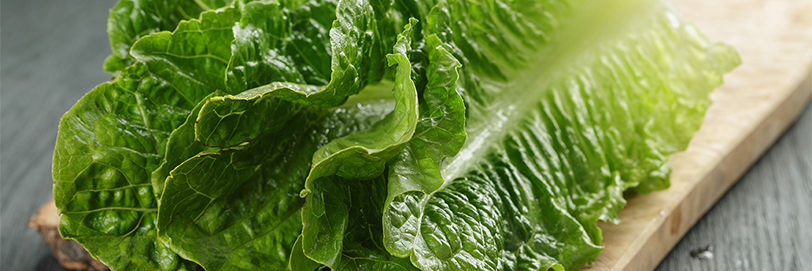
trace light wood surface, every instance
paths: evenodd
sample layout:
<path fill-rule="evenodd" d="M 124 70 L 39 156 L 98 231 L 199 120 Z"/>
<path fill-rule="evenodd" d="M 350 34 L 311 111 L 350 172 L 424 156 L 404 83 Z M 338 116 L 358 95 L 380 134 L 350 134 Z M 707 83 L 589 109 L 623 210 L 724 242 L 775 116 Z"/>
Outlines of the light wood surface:
<path fill-rule="evenodd" d="M 0 270 L 62 270 L 35 229 L 27 227 L 28 218 L 51 196 L 50 164 L 59 116 L 94 86 L 110 78 L 101 68 L 104 59 L 110 52 L 105 30 L 107 13 L 116 1 L 80 0 L 62 1 L 42 0 L 2 1 L 0 20 L 0 71 L 0 186 Z M 810 94 L 796 94 L 794 102 L 787 103 L 788 94 L 778 94 L 782 90 L 790 90 L 809 72 L 801 63 L 809 59 L 812 10 L 798 4 L 806 0 L 751 1 L 747 0 L 680 0 L 674 6 L 715 40 L 723 40 L 739 48 L 746 63 L 726 78 L 728 85 L 713 98 L 719 102 L 715 107 L 740 93 L 749 97 L 728 126 L 731 145 L 718 146 L 702 156 L 708 157 L 693 170 L 676 169 L 673 187 L 662 194 L 678 190 L 682 198 L 708 190 L 712 199 L 717 198 L 759 154 L 786 126 L 792 112 Z M 751 214 L 748 224 L 718 224 L 731 218 L 722 216 L 705 217 L 708 226 L 692 229 L 701 237 L 713 234 L 718 238 L 737 239 L 748 247 L 728 253 L 745 257 L 741 266 L 734 259 L 725 262 L 721 251 L 715 251 L 716 257 L 701 264 L 718 262 L 703 270 L 803 270 L 810 266 L 809 247 L 779 247 L 791 244 L 775 242 L 785 238 L 808 243 L 810 216 L 779 220 L 775 216 L 791 214 L 765 211 L 768 215 Z M 662 225 L 671 226 L 673 211 L 660 218 L 644 212 L 634 213 L 633 209 L 657 201 L 653 194 L 634 198 L 621 216 L 627 219 L 617 227 L 631 227 L 627 232 L 604 226 L 607 248 L 591 271 L 615 266 L 617 270 L 650 270 L 713 201 L 709 200 L 682 207 L 676 235 L 665 231 L 657 244 L 647 243 Z M 751 172 L 749 181 L 762 181 L 742 189 L 740 182 L 726 197 L 738 199 L 730 209 L 744 214 L 762 208 L 797 206 L 789 200 L 795 197 L 810 197 L 810 174 L 795 176 L 780 185 L 792 184 L 800 192 L 763 194 L 761 183 L 771 182 L 776 175 Z M 759 165 L 774 165 L 768 171 L 810 172 L 810 144 L 801 144 L 796 140 L 770 151 L 775 154 L 762 158 Z M 700 266 L 685 261 L 696 261 L 687 256 L 676 258 L 669 254 L 670 270 L 701 270 Z M 759 127 L 753 119 L 776 119 L 778 105 L 785 105 L 783 121 Z M 730 150 L 749 137 L 759 137 L 761 144 L 734 153 Z M 796 137 L 809 143 L 812 132 L 808 125 L 792 128 Z M 759 224 L 764 230 L 752 239 L 732 236 L 736 233 L 752 233 L 742 230 Z M 751 254 L 768 255 L 778 258 L 760 264 L 746 261 Z M 783 260 L 774 254 L 797 249 L 796 259 Z M 688 188 L 685 179 L 706 184 L 700 189 Z M 712 172 L 716 175 L 713 180 L 702 179 L 700 172 Z M 723 226 L 730 226 L 727 237 L 718 237 L 724 230 L 712 230 Z M 782 236 L 781 232 L 800 230 L 802 235 Z M 788 159 L 802 159 L 806 164 L 789 163 Z M 619 260 L 626 250 L 630 252 L 622 265 Z M 773 205 L 756 208 L 751 204 L 768 203 Z M 726 161 L 723 168 L 714 169 L 722 159 Z M 672 203 L 668 210 L 676 210 L 677 203 Z M 648 253 L 638 258 L 640 250 Z M 734 158 L 747 162 L 733 163 Z M 806 29 L 797 25 L 806 23 Z M 736 107 L 734 102 L 726 108 Z"/>
<path fill-rule="evenodd" d="M 685 152 L 675 155 L 670 163 L 674 170 L 671 176 L 672 186 L 666 190 L 630 198 L 628 204 L 620 213 L 621 223 L 617 225 L 602 223 L 605 249 L 594 264 L 584 270 L 652 270 L 690 228 L 799 115 L 812 94 L 812 1 L 720 0 L 675 0 L 674 7 L 713 40 L 725 41 L 739 50 L 744 64 L 725 77 L 725 84 L 712 94 L 713 104 L 706 114 L 705 121 Z"/>
<path fill-rule="evenodd" d="M 812 221 L 812 147 L 812 103 L 807 103 L 805 111 L 799 118 L 713 206 L 685 235 L 660 263 L 655 271 L 706 271 L 729 270 L 741 271 L 782 270 L 809 270 L 812 265 L 812 257 L 808 257 L 812 249 L 812 230 L 808 229 Z M 696 249 L 712 247 L 712 258 L 694 257 Z"/>

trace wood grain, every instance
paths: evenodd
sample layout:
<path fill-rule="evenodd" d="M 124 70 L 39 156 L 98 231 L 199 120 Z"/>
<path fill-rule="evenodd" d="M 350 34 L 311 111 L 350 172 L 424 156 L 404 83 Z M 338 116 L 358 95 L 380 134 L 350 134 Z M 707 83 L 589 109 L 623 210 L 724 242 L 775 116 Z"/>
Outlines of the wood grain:
<path fill-rule="evenodd" d="M 61 270 L 60 266 L 50 254 L 47 246 L 35 229 L 27 227 L 28 220 L 42 204 L 51 199 L 51 161 L 59 118 L 84 94 L 98 84 L 111 78 L 101 70 L 104 59 L 110 52 L 106 31 L 107 10 L 114 5 L 116 1 L 81 0 L 59 1 L 40 0 L 12 1 L 2 0 L 0 11 L 0 117 L 0 245 L 0 270 Z"/>
<path fill-rule="evenodd" d="M 675 2 L 676 8 L 714 40 L 720 40 L 731 44 L 739 50 L 744 64 L 725 77 L 724 86 L 711 95 L 714 103 L 708 111 L 704 123 L 685 152 L 675 155 L 670 163 L 674 170 L 671 176 L 672 186 L 667 190 L 630 198 L 628 205 L 620 212 L 621 224 L 600 224 L 605 236 L 603 242 L 605 249 L 593 265 L 584 269 L 593 270 L 652 270 L 687 231 L 797 117 L 812 94 L 812 3 L 799 1 L 725 0 L 711 1 L 681 0 Z"/>
<path fill-rule="evenodd" d="M 63 270 L 49 254 L 47 247 L 35 230 L 27 227 L 28 218 L 51 197 L 50 163 L 59 117 L 86 92 L 110 77 L 100 69 L 104 59 L 110 52 L 105 30 L 107 11 L 116 1 L 81 0 L 61 1 L 38 0 L 14 1 L 2 0 L 0 12 L 0 199 L 0 261 L 2 270 Z M 748 247 L 726 253 L 736 257 L 707 266 L 705 270 L 801 270 L 811 265 L 810 246 L 792 247 L 798 243 L 808 243 L 812 236 L 807 228 L 812 222 L 809 213 L 810 207 L 790 200 L 812 198 L 809 143 L 812 133 L 808 125 L 793 128 L 798 137 L 758 163 L 774 166 L 768 170 L 751 172 L 751 183 L 744 180 L 738 186 L 752 184 L 730 192 L 736 200 L 724 206 L 737 212 L 709 213 L 708 222 L 693 230 L 699 236 L 689 240 L 688 246 L 665 260 L 663 270 L 694 270 L 702 267 L 688 262 L 687 251 L 705 243 L 704 238 L 711 234 Z M 794 21 L 808 22 L 811 13 L 806 6 L 797 6 L 801 0 L 752 1 L 746 0 L 681 1 L 675 6 L 713 39 L 729 42 L 741 50 L 746 63 L 727 78 L 727 86 L 713 98 L 720 102 L 719 93 L 734 97 L 741 89 L 760 88 L 761 92 L 746 94 L 751 102 L 740 105 L 746 110 L 733 122 L 740 127 L 767 112 L 774 112 L 776 107 L 761 108 L 753 101 L 763 96 L 775 101 L 770 92 L 797 84 L 804 72 L 803 66 L 789 67 L 793 63 L 808 58 L 811 46 L 805 38 L 811 29 L 785 29 Z M 728 169 L 717 171 L 716 189 L 723 184 L 733 182 L 748 162 L 736 170 Z M 682 233 L 677 233 L 663 246 L 643 269 L 651 269 Z M 766 183 L 783 174 L 786 185 L 795 191 L 765 190 Z M 769 133 L 763 136 L 770 140 L 784 128 L 786 123 L 769 127 Z M 684 232 L 693 222 L 682 212 L 679 229 Z M 749 162 L 762 151 L 763 146 L 745 154 Z M 703 154 L 720 161 L 724 158 L 715 149 L 713 154 Z M 768 66 L 768 71 L 761 71 L 753 62 Z M 741 131 L 735 139 L 741 141 L 747 136 Z M 806 210 L 806 216 L 799 216 L 793 210 Z M 771 208 L 788 208 L 781 212 L 771 212 Z M 799 175 L 787 176 L 785 172 L 803 172 Z M 631 207 L 641 204 L 638 199 L 633 199 Z M 736 221 L 730 217 L 747 212 Z M 793 163 L 794 159 L 804 159 L 805 163 Z M 734 234 L 756 234 L 751 238 Z M 784 259 L 799 254 L 801 259 Z M 775 241 L 795 239 L 795 243 Z M 791 250 L 795 254 L 777 255 Z M 612 246 L 608 251 L 621 251 Z M 780 220 L 778 216 L 794 216 Z M 623 225 L 635 222 L 627 219 Z M 748 231 L 757 227 L 759 232 Z M 757 128 L 751 125 L 750 133 Z"/>
<path fill-rule="evenodd" d="M 807 108 L 800 118 L 714 206 L 682 239 L 663 260 L 656 270 L 661 271 L 677 271 L 692 270 L 701 271 L 724 270 L 809 270 L 812 265 L 812 257 L 808 257 L 812 249 L 812 230 L 807 229 L 812 220 L 812 144 L 812 104 L 807 104 Z M 709 259 L 698 259 L 691 256 L 691 251 L 708 246 L 713 247 L 713 257 Z"/>

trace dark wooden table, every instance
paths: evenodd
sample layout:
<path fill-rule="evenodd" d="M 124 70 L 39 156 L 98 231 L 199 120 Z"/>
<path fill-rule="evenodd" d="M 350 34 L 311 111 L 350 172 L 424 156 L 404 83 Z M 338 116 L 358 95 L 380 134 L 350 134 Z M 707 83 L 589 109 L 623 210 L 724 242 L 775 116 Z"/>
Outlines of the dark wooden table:
<path fill-rule="evenodd" d="M 106 32 L 107 11 L 115 1 L 83 0 L 57 1 L 32 0 L 2 1 L 0 5 L 0 176 L 0 255 L 0 270 L 60 270 L 37 233 L 25 225 L 40 205 L 51 198 L 51 159 L 58 122 L 61 115 L 85 93 L 98 84 L 110 78 L 102 69 L 103 60 L 110 52 Z M 809 270 L 812 266 L 812 207 L 812 111 L 808 106 L 802 116 L 750 170 L 683 239 L 663 261 L 657 270 Z M 713 248 L 713 259 L 703 259 L 691 257 L 691 251 L 709 245 Z"/>

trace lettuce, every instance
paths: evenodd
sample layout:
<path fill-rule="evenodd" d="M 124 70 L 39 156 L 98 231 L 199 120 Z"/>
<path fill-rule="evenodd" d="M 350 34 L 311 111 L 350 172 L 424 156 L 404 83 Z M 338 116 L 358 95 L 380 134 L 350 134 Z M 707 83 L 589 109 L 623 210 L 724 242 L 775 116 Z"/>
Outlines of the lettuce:
<path fill-rule="evenodd" d="M 741 61 L 731 47 L 711 42 L 660 1 L 618 0 L 601 2 L 537 0 L 436 1 L 378 0 L 189 1 L 123 0 L 112 9 L 108 26 L 113 51 L 104 68 L 118 76 L 92 90 L 62 116 L 53 161 L 54 197 L 61 214 L 60 234 L 75 240 L 113 270 L 311 270 L 323 267 L 340 270 L 574 270 L 594 260 L 602 248 L 598 220 L 617 223 L 626 190 L 643 193 L 668 187 L 668 156 L 685 148 L 709 104 L 708 93 L 721 84 L 721 77 Z"/>

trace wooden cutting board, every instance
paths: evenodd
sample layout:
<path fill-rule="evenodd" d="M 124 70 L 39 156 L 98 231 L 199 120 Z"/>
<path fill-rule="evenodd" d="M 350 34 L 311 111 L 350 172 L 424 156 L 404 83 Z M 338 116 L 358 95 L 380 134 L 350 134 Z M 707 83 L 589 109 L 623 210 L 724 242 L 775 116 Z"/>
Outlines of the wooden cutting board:
<path fill-rule="evenodd" d="M 593 265 L 582 270 L 652 270 L 690 228 L 775 140 L 797 117 L 812 96 L 812 1 L 800 0 L 672 0 L 675 8 L 689 20 L 694 22 L 711 40 L 725 42 L 734 46 L 740 53 L 743 64 L 725 77 L 725 84 L 711 95 L 713 102 L 699 131 L 695 135 L 686 151 L 675 155 L 669 164 L 673 167 L 670 189 L 629 198 L 628 204 L 620 213 L 621 224 L 616 225 L 605 223 L 600 225 L 604 235 L 604 250 Z"/>

